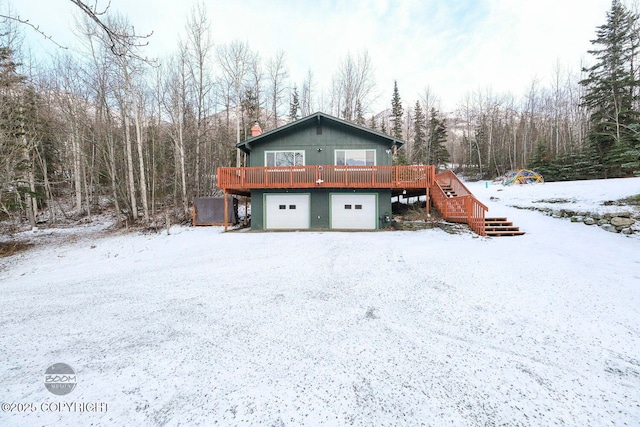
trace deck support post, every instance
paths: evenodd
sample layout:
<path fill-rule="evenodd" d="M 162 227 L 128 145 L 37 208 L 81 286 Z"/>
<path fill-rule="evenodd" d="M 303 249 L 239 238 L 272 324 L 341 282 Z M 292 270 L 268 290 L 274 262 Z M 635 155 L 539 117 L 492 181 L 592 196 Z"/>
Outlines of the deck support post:
<path fill-rule="evenodd" d="M 426 211 L 427 215 L 430 215 L 430 198 L 429 189 L 427 186 L 426 191 Z"/>
<path fill-rule="evenodd" d="M 224 204 L 224 231 L 226 232 L 228 229 L 228 199 L 226 190 L 223 190 Z"/>
<path fill-rule="evenodd" d="M 248 219 L 247 221 L 248 215 L 248 201 L 249 197 L 245 197 L 245 210 L 244 221 L 244 225 L 245 227 L 248 223 Z"/>

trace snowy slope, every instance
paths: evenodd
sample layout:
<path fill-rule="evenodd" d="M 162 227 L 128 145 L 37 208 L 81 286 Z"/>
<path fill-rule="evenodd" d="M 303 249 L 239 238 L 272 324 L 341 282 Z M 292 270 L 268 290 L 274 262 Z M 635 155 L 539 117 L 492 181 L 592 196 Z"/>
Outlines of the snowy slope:
<path fill-rule="evenodd" d="M 35 403 L 37 410 L 26 414 L 0 412 L 0 426 L 65 425 L 300 425 L 640 425 L 640 240 L 553 218 L 539 212 L 509 207 L 570 195 L 579 204 L 595 208 L 601 201 L 640 193 L 640 180 L 631 179 L 609 189 L 610 181 L 550 184 L 531 187 L 508 187 L 470 183 L 471 190 L 490 207 L 491 216 L 506 215 L 528 233 L 522 237 L 480 238 L 471 233 L 449 234 L 437 229 L 414 232 L 361 232 L 224 233 L 218 228 L 173 228 L 171 235 L 114 234 L 106 237 L 83 234 L 65 244 L 41 246 L 1 262 L 0 271 L 0 402 Z M 77 389 L 65 396 L 54 396 L 43 387 L 44 369 L 56 362 L 68 363 L 78 371 Z M 44 412 L 41 403 L 96 402 L 108 404 L 107 413 Z"/>

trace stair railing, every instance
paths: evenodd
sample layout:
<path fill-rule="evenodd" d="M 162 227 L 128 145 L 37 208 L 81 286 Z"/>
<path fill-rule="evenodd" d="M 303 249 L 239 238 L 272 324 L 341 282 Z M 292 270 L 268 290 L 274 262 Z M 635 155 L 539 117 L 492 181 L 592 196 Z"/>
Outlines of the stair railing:
<path fill-rule="evenodd" d="M 488 209 L 485 205 L 478 201 L 475 197 L 452 171 L 448 170 L 436 175 L 434 184 L 431 190 L 431 195 L 433 203 L 445 220 L 453 222 L 458 222 L 467 223 L 473 231 L 482 236 L 486 236 L 485 227 L 485 214 Z M 453 197 L 448 197 L 443 188 L 449 187 L 457 195 Z"/>

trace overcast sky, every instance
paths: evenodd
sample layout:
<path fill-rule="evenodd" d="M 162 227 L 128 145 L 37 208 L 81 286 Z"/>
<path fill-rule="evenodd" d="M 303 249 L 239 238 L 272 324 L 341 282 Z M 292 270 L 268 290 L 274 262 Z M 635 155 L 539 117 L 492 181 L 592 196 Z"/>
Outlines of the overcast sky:
<path fill-rule="evenodd" d="M 489 88 L 495 93 L 510 92 L 520 98 L 536 78 L 544 85 L 548 82 L 557 63 L 565 70 L 579 71 L 581 60 L 591 60 L 587 52 L 597 26 L 604 23 L 612 0 L 316 0 L 312 1 L 274 0 L 204 0 L 211 23 L 213 43 L 222 44 L 236 40 L 245 41 L 265 59 L 280 49 L 286 52 L 290 76 L 300 87 L 308 69 L 312 70 L 319 87 L 328 87 L 342 57 L 368 50 L 375 69 L 377 101 L 371 108 L 377 112 L 390 104 L 394 80 L 398 80 L 401 99 L 412 106 L 427 86 L 442 100 L 443 110 L 451 110 L 461 103 L 466 93 Z M 139 33 L 154 32 L 148 50 L 150 56 L 162 56 L 175 50 L 178 37 L 183 37 L 186 19 L 196 0 L 111 0 L 111 11 L 126 15 Z M 29 20 L 64 45 L 74 45 L 72 29 L 77 8 L 69 0 L 12 0 L 14 12 Z M 29 37 L 30 42 L 52 51 L 56 47 L 40 38 Z M 107 0 L 98 0 L 98 5 L 107 5 Z"/>

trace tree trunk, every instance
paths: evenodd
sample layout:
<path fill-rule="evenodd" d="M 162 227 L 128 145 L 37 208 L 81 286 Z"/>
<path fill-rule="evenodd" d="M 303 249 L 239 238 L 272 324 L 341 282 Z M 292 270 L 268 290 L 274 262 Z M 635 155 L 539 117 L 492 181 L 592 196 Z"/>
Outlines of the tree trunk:
<path fill-rule="evenodd" d="M 135 184 L 133 160 L 131 139 L 130 134 L 130 125 L 129 110 L 128 106 L 129 102 L 128 99 L 129 95 L 128 90 L 128 86 L 125 90 L 125 100 L 123 113 L 125 148 L 127 166 L 128 186 L 128 193 L 131 206 L 131 216 L 134 221 L 137 220 L 138 216 L 137 204 L 135 190 Z"/>
<path fill-rule="evenodd" d="M 72 148 L 73 171 L 74 177 L 75 208 L 76 210 L 80 211 L 82 207 L 81 162 L 81 157 L 79 140 L 76 136 L 75 126 L 72 126 L 72 130 L 70 135 Z"/>
<path fill-rule="evenodd" d="M 143 207 L 144 223 L 149 223 L 149 212 L 147 196 L 147 189 L 146 176 L 144 162 L 143 141 L 140 120 L 140 108 L 134 100 L 134 116 L 138 157 L 140 182 L 140 196 Z"/>

